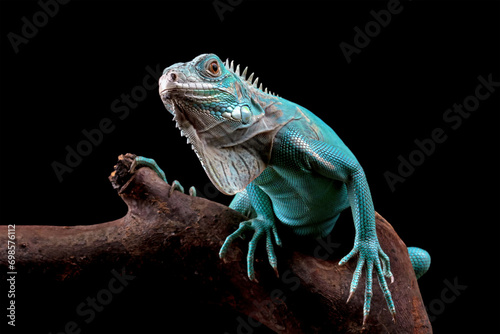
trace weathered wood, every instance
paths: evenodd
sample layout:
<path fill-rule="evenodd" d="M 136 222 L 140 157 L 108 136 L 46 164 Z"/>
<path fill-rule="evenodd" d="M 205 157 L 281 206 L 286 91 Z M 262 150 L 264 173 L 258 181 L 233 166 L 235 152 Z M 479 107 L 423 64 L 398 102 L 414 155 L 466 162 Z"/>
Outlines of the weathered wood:
<path fill-rule="evenodd" d="M 133 155 L 121 156 L 110 179 L 129 209 L 122 219 L 95 225 L 81 226 L 16 226 L 16 269 L 18 274 L 34 282 L 42 278 L 62 286 L 70 281 L 72 285 L 86 284 L 90 271 L 125 267 L 135 275 L 151 273 L 153 268 L 161 268 L 171 273 L 165 279 L 165 287 L 172 280 L 182 279 L 202 293 L 197 296 L 209 305 L 220 305 L 245 315 L 239 323 L 238 331 L 247 333 L 258 324 L 255 319 L 275 332 L 292 333 L 310 332 L 417 333 L 431 333 L 432 329 L 423 304 L 405 245 L 388 222 L 377 214 L 377 231 L 382 248 L 391 257 L 391 268 L 396 280 L 390 287 L 397 310 L 396 323 L 393 323 L 375 277 L 371 313 L 366 326 L 362 329 L 362 312 L 364 284 L 360 284 L 354 298 L 346 304 L 355 261 L 341 267 L 337 263 L 344 254 L 333 252 L 335 246 L 330 239 L 306 241 L 298 252 L 290 244 L 300 239 L 283 237 L 284 249 L 278 251 L 280 278 L 275 277 L 264 252 L 257 252 L 258 261 L 256 267 L 258 283 L 250 282 L 246 275 L 246 241 L 238 241 L 232 246 L 227 264 L 219 259 L 218 252 L 226 236 L 236 229 L 243 216 L 225 206 L 202 198 L 193 197 L 174 191 L 169 197 L 170 187 L 148 168 L 140 168 L 132 176 L 127 172 Z M 0 255 L 0 274 L 3 281 L 7 270 L 7 254 L 3 251 Z M 0 235 L 7 236 L 7 226 L 0 226 Z"/>

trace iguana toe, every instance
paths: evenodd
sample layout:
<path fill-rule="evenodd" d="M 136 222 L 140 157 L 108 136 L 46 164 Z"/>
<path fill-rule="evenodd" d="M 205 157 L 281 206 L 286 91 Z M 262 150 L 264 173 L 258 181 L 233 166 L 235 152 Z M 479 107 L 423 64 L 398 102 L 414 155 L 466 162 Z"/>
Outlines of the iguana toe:
<path fill-rule="evenodd" d="M 137 167 L 142 166 L 148 167 L 152 169 L 153 169 L 156 173 L 164 182 L 168 183 L 164 172 L 153 159 L 148 158 L 140 156 L 137 156 L 134 160 L 130 168 L 130 172 L 133 173 Z"/>

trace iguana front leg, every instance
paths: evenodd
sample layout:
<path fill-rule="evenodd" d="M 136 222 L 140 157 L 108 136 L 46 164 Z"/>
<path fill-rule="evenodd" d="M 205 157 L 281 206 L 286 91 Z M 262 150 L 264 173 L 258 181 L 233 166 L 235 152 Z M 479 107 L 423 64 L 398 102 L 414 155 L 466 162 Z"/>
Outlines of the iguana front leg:
<path fill-rule="evenodd" d="M 333 180 L 339 180 L 346 184 L 349 202 L 352 211 L 355 228 L 355 238 L 353 250 L 340 261 L 338 265 L 342 265 L 358 254 L 358 262 L 353 275 L 348 302 L 356 289 L 364 267 L 366 275 L 365 300 L 363 311 L 363 324 L 365 323 L 370 310 L 372 294 L 372 279 L 374 267 L 388 306 L 394 321 L 395 307 L 385 278 L 392 278 L 389 258 L 380 247 L 376 232 L 374 207 L 365 174 L 359 163 L 345 154 L 342 150 L 320 141 L 306 139 L 299 135 L 301 137 L 300 148 L 305 155 L 305 159 L 313 170 L 324 176 Z"/>
<path fill-rule="evenodd" d="M 274 214 L 271 202 L 269 198 L 257 185 L 250 183 L 243 192 L 239 193 L 232 203 L 230 207 L 252 218 L 246 221 L 242 222 L 236 231 L 227 237 L 219 253 L 220 258 L 224 259 L 230 245 L 237 237 L 242 237 L 245 232 L 252 230 L 255 232 L 248 246 L 247 263 L 247 273 L 250 280 L 256 281 L 254 269 L 254 263 L 255 251 L 258 241 L 265 235 L 266 248 L 270 264 L 278 276 L 277 263 L 277 259 L 274 250 L 272 239 L 273 235 L 277 245 L 281 247 L 281 242 L 278 235 L 274 219 Z"/>
<path fill-rule="evenodd" d="M 239 212 L 248 218 L 254 218 L 256 217 L 256 213 L 252 206 L 250 198 L 246 189 L 244 189 L 244 190 L 236 194 L 229 206 L 232 209 Z"/>

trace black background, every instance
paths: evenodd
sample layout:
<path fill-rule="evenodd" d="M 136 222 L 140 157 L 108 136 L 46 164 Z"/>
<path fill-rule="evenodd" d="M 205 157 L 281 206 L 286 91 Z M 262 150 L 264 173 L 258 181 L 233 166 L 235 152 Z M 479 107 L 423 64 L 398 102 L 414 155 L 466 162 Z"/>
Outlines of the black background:
<path fill-rule="evenodd" d="M 213 194 L 208 179 L 192 151 L 179 134 L 154 89 L 123 119 L 110 108 L 113 101 L 143 84 L 147 66 L 163 68 L 179 61 L 188 61 L 201 53 L 214 52 L 224 59 L 228 57 L 255 72 L 269 89 L 311 110 L 332 126 L 361 162 L 368 177 L 376 208 L 393 226 L 407 245 L 418 245 L 432 254 L 432 268 L 419 282 L 425 305 L 429 305 L 435 333 L 487 333 L 499 331 L 498 318 L 499 170 L 499 88 L 454 131 L 443 119 L 446 110 L 475 92 L 479 75 L 499 82 L 499 2 L 401 2 L 402 9 L 348 64 L 339 46 L 342 41 L 354 45 L 355 27 L 364 28 L 373 18 L 369 11 L 387 9 L 387 2 L 296 2 L 232 1 L 232 11 L 224 11 L 222 21 L 212 2 L 134 1 L 73 1 L 64 5 L 15 53 L 7 34 L 22 34 L 23 16 L 33 23 L 33 15 L 42 9 L 36 1 L 1 1 L 1 186 L 2 224 L 86 225 L 112 220 L 123 216 L 127 209 L 106 180 L 119 154 L 129 152 L 153 158 L 165 169 L 169 182 L 177 178 L 184 186 L 196 185 L 207 197 L 228 204 L 231 198 Z M 81 327 L 83 333 L 106 332 L 186 332 L 195 331 L 236 332 L 235 314 L 181 314 L 175 311 L 178 300 L 159 299 L 154 287 L 145 288 L 137 280 L 91 322 Z M 111 279 L 110 272 L 103 272 L 103 280 L 87 291 L 74 291 L 74 304 L 61 305 L 62 291 L 53 290 L 51 301 L 37 299 L 29 287 L 18 285 L 17 331 L 59 332 L 74 315 L 75 306 Z M 392 191 L 383 175 L 388 171 L 397 173 L 400 155 L 406 158 L 418 148 L 413 141 L 428 139 L 435 128 L 443 128 L 448 138 Z M 85 138 L 81 131 L 96 129 L 103 118 L 110 118 L 114 127 L 60 183 L 52 167 L 54 161 L 64 163 L 67 145 L 74 148 Z M 448 280 L 467 286 L 451 303 L 442 303 Z M 7 323 L 2 303 L 1 326 Z M 6 296 L 6 284 L 2 281 L 0 295 Z M 353 235 L 345 235 L 346 242 L 352 243 Z"/>

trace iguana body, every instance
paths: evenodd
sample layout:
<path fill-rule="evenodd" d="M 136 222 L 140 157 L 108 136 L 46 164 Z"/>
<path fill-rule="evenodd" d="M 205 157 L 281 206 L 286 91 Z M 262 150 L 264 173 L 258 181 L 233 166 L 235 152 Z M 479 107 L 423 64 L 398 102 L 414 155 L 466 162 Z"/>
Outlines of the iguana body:
<path fill-rule="evenodd" d="M 353 250 L 339 262 L 340 266 L 357 255 L 358 261 L 351 285 L 349 299 L 355 291 L 364 267 L 366 272 L 364 322 L 369 312 L 372 293 L 372 278 L 374 268 L 391 313 L 395 316 L 395 308 L 386 280 L 392 277 L 389 258 L 380 247 L 375 228 L 375 213 L 369 187 L 363 170 L 354 155 L 330 127 L 308 110 L 296 104 L 257 87 L 258 79 L 253 80 L 253 74 L 247 79 L 245 70 L 240 75 L 240 68 L 221 61 L 215 54 L 204 54 L 187 63 L 177 63 L 165 69 L 160 80 L 160 95 L 168 111 L 172 113 L 182 135 L 187 137 L 212 182 L 221 192 L 235 196 L 230 207 L 250 217 L 236 231 L 228 237 L 219 252 L 223 259 L 232 241 L 247 231 L 253 231 L 253 236 L 249 244 L 247 261 L 249 278 L 254 280 L 254 255 L 258 240 L 264 237 L 270 264 L 277 272 L 277 261 L 272 242 L 282 245 L 275 225 L 284 224 L 298 235 L 310 237 L 326 236 L 331 232 L 339 215 L 344 209 L 351 207 L 356 232 Z M 139 158 L 139 163 L 157 166 Z M 430 258 L 426 258 L 424 253 L 424 264 L 430 264 Z"/>

